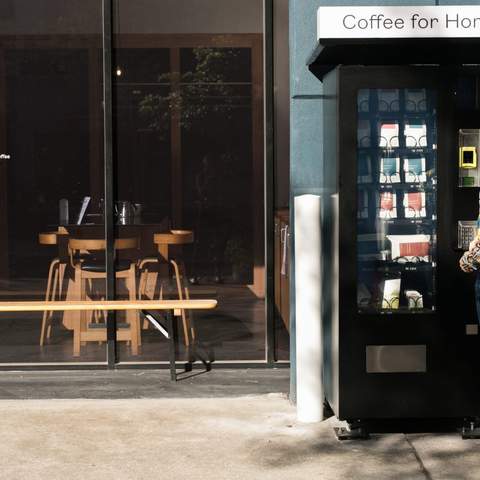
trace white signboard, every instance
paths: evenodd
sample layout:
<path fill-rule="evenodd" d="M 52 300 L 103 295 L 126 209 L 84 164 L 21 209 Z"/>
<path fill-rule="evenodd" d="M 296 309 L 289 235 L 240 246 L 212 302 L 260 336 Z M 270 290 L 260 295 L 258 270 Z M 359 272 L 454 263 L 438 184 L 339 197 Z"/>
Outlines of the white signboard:
<path fill-rule="evenodd" d="M 318 39 L 338 38 L 431 38 L 462 37 L 467 38 L 480 37 L 480 6 L 471 6 L 459 5 L 457 6 L 392 6 L 362 7 L 352 6 L 320 7 L 317 13 L 317 33 Z"/>

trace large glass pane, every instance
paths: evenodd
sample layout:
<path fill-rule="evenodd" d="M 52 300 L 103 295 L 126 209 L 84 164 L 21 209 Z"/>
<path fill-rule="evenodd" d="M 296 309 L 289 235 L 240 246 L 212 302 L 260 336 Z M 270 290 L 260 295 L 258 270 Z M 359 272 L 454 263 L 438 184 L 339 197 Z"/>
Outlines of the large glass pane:
<path fill-rule="evenodd" d="M 435 91 L 419 88 L 415 89 L 364 89 L 358 91 L 357 156 L 357 254 L 358 280 L 357 300 L 360 313 L 428 313 L 435 309 L 436 245 L 436 227 L 437 211 L 436 200 L 437 178 L 436 165 L 437 149 L 436 102 Z"/>
<path fill-rule="evenodd" d="M 128 213 L 117 216 L 117 236 L 133 236 L 139 239 L 139 249 L 125 254 L 138 260 L 138 294 L 143 298 L 218 298 L 218 309 L 210 312 L 184 312 L 180 321 L 181 343 L 185 346 L 189 330 L 203 346 L 214 353 L 216 360 L 265 360 L 263 152 L 263 77 L 262 0 L 251 0 L 244 2 L 207 0 L 200 5 L 188 0 L 135 2 L 119 0 L 115 5 L 115 95 L 117 208 Z M 120 345 L 121 361 L 149 361 L 168 360 L 168 346 L 161 334 L 141 321 L 139 355 L 134 355 L 127 345 Z"/>
<path fill-rule="evenodd" d="M 92 251 L 83 251 L 81 260 L 100 262 L 104 251 L 102 202 L 103 189 L 102 52 L 101 48 L 102 14 L 101 0 L 7 0 L 0 4 L 0 289 L 0 300 L 49 300 L 60 301 L 104 296 L 105 279 L 81 281 L 87 272 L 79 272 L 80 253 L 76 248 L 69 257 L 69 242 L 76 238 L 101 240 Z M 105 361 L 105 348 L 100 329 L 95 330 L 100 335 L 94 342 L 82 337 L 82 344 L 74 348 L 74 337 L 90 330 L 90 325 L 101 321 L 99 316 L 86 315 L 81 317 L 79 312 L 1 314 L 0 325 L 0 363 Z"/>

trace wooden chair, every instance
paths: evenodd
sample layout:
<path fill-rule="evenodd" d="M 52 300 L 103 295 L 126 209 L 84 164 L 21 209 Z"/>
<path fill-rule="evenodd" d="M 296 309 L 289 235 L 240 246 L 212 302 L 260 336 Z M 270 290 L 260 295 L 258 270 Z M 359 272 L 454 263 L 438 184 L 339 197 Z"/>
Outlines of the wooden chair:
<path fill-rule="evenodd" d="M 87 300 L 87 284 L 96 279 L 106 279 L 105 258 L 95 258 L 93 252 L 105 252 L 106 244 L 105 239 L 91 239 L 71 238 L 68 243 L 68 248 L 71 266 L 74 270 L 76 295 L 77 300 Z M 92 328 L 87 321 L 85 311 L 81 311 L 80 316 L 80 332 L 74 336 L 73 356 L 79 356 L 82 342 L 91 341 L 106 341 L 106 328 Z M 136 260 L 115 260 L 115 273 L 116 279 L 124 279 L 128 293 L 129 301 L 137 300 L 136 279 Z M 124 340 L 130 342 L 133 356 L 138 354 L 138 348 L 141 343 L 141 333 L 139 327 L 139 316 L 137 311 L 129 310 L 126 315 L 128 326 L 128 333 L 119 331 L 117 337 L 120 341 Z M 138 238 L 133 238 L 115 239 L 115 253 L 119 250 L 133 250 L 138 249 Z"/>

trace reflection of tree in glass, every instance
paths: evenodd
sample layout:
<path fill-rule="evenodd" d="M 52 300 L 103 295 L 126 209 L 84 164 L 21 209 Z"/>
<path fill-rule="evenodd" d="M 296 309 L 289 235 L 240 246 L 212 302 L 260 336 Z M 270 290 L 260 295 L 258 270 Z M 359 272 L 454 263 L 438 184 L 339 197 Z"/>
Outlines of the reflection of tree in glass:
<path fill-rule="evenodd" d="M 250 186 L 251 164 L 251 109 L 252 95 L 250 55 L 246 49 L 219 48 L 182 49 L 181 59 L 182 67 L 181 74 L 172 71 L 158 77 L 159 83 L 169 85 L 168 94 L 158 92 L 143 96 L 139 104 L 139 111 L 149 128 L 168 141 L 173 119 L 182 132 L 181 139 L 182 145 L 184 222 L 195 230 L 195 242 L 189 256 L 188 269 L 191 283 L 220 282 L 227 278 L 245 282 L 250 281 L 252 265 L 252 247 L 249 210 L 251 206 Z"/>
<path fill-rule="evenodd" d="M 207 119 L 210 124 L 216 120 L 224 121 L 230 119 L 234 106 L 234 87 L 228 84 L 226 72 L 231 71 L 231 68 L 239 54 L 238 50 L 226 48 L 192 48 L 193 60 L 191 70 L 184 72 L 179 75 L 173 72 L 160 75 L 158 79 L 159 83 L 169 83 L 171 87 L 169 94 L 165 96 L 158 94 L 147 94 L 139 103 L 139 112 L 147 121 L 150 128 L 159 132 L 163 139 L 169 131 L 172 112 L 177 112 L 180 116 L 180 122 L 183 129 L 190 130 L 195 120 L 195 129 L 199 126 L 198 120 Z"/>

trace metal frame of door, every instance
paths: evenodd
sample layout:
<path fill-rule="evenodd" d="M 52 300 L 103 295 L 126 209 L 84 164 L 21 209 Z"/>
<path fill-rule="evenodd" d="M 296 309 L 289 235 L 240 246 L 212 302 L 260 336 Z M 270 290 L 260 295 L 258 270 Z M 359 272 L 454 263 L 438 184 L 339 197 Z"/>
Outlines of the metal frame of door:
<path fill-rule="evenodd" d="M 237 366 L 242 365 L 266 367 L 277 365 L 275 354 L 274 286 L 274 230 L 273 226 L 274 208 L 274 135 L 273 96 L 274 91 L 273 64 L 273 0 L 263 0 L 264 14 L 264 59 L 263 63 L 264 93 L 264 177 L 263 183 L 264 197 L 264 225 L 265 301 L 266 333 L 265 338 L 265 362 L 223 362 L 223 365 Z M 106 269 L 107 276 L 106 299 L 112 301 L 115 297 L 114 244 L 115 229 L 114 218 L 114 160 L 113 153 L 114 143 L 113 120 L 113 103 L 112 60 L 114 48 L 114 4 L 112 0 L 102 0 L 102 26 L 104 88 L 103 93 L 104 109 L 103 113 L 104 127 L 104 173 L 105 207 Z M 107 318 L 107 364 L 109 368 L 117 368 L 119 362 L 116 339 L 116 312 L 109 312 Z"/>

